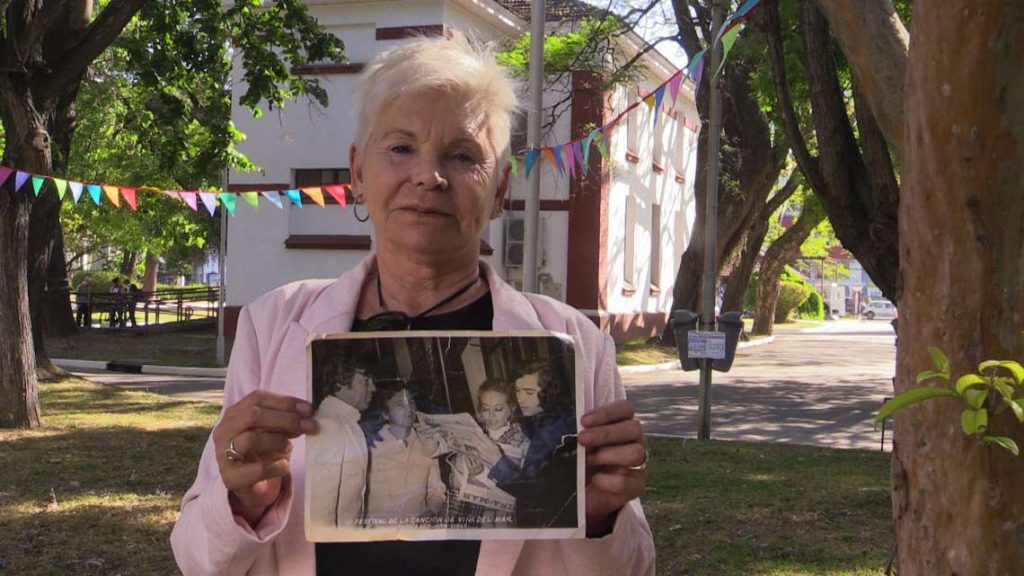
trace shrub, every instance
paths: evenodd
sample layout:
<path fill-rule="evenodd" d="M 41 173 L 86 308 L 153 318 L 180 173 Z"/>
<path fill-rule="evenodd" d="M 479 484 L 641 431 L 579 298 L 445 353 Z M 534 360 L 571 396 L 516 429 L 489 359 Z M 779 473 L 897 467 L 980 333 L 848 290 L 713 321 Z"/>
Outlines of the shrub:
<path fill-rule="evenodd" d="M 806 300 L 811 292 L 811 289 L 806 286 L 795 282 L 787 281 L 780 281 L 780 289 L 775 312 L 775 323 L 786 322 L 794 311 Z"/>
<path fill-rule="evenodd" d="M 803 303 L 798 306 L 797 311 L 798 318 L 813 320 L 823 320 L 825 317 L 825 311 L 822 297 L 818 291 L 812 289 L 807 298 Z"/>
<path fill-rule="evenodd" d="M 71 285 L 74 291 L 87 277 L 91 282 L 91 289 L 93 293 L 109 292 L 114 278 L 119 278 L 122 283 L 136 281 L 113 271 L 78 271 L 73 275 Z M 137 281 L 135 285 L 141 285 Z"/>

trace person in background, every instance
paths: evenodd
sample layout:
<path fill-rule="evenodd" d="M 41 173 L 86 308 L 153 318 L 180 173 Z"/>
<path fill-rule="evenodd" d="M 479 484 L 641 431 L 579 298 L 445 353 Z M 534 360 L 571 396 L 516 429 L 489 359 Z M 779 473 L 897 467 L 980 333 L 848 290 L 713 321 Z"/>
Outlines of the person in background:
<path fill-rule="evenodd" d="M 136 310 L 136 306 L 141 296 L 141 292 L 137 285 L 129 283 L 125 297 L 125 310 L 127 321 L 129 321 L 133 327 L 137 327 Z"/>
<path fill-rule="evenodd" d="M 121 327 L 125 327 L 124 310 L 124 306 L 126 291 L 119 278 L 115 277 L 112 282 L 110 290 L 110 298 L 109 321 L 111 328 Z"/>
<path fill-rule="evenodd" d="M 548 297 L 518 292 L 480 258 L 481 234 L 489 221 L 501 215 L 509 183 L 510 131 L 517 104 L 511 73 L 496 63 L 493 49 L 454 32 L 446 37 L 408 39 L 380 54 L 365 66 L 354 88 L 356 123 L 348 160 L 357 210 L 366 210 L 374 230 L 376 252 L 337 279 L 301 281 L 281 287 L 252 302 L 241 311 L 226 382 L 222 414 L 205 447 L 195 482 L 185 495 L 171 538 L 175 559 L 185 575 L 228 574 L 284 574 L 465 575 L 472 574 L 653 576 L 655 544 L 638 498 L 645 490 L 646 439 L 616 371 L 614 342 L 579 311 Z M 307 398 L 306 345 L 309 335 L 384 330 L 555 330 L 575 336 L 581 364 L 584 412 L 578 444 L 586 449 L 586 538 L 533 540 L 467 540 L 310 543 L 304 533 L 305 446 L 320 434 L 309 434 L 311 409 Z M 274 437 L 274 443 L 251 444 L 248 439 L 256 432 Z"/>
<path fill-rule="evenodd" d="M 92 305 L 91 307 L 92 290 L 91 279 L 85 278 L 78 286 L 76 290 L 76 325 L 82 328 L 91 328 L 91 319 Z"/>

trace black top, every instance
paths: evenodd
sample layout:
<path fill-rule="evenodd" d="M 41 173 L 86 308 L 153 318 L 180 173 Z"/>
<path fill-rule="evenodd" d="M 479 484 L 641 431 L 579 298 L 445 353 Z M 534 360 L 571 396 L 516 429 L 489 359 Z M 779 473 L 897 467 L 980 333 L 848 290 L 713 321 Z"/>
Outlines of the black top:
<path fill-rule="evenodd" d="M 323 576 L 337 574 L 370 574 L 374 576 L 400 575 L 405 576 L 458 576 L 475 574 L 480 548 L 480 541 L 449 540 L 445 541 L 419 541 L 415 542 L 389 541 L 358 543 L 316 543 L 316 573 Z M 411 330 L 491 330 L 493 326 L 493 303 L 489 292 L 464 308 L 440 315 L 411 318 Z M 362 320 L 355 320 L 351 332 L 362 331 Z"/>

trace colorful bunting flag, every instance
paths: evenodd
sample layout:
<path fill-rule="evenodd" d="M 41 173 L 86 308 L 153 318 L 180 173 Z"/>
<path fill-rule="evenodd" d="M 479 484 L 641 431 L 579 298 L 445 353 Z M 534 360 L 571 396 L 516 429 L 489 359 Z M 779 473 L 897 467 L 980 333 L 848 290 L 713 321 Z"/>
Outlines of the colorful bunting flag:
<path fill-rule="evenodd" d="M 299 208 L 303 207 L 301 199 L 300 191 L 297 189 L 289 189 L 285 190 L 285 194 L 290 201 Z"/>
<path fill-rule="evenodd" d="M 116 186 L 112 186 L 104 185 L 102 188 L 105 194 L 112 204 L 116 207 L 120 207 L 120 200 L 118 188 Z"/>
<path fill-rule="evenodd" d="M 313 202 L 321 207 L 325 207 L 325 202 L 323 196 L 321 187 L 305 187 L 299 189 L 314 201 Z"/>
<path fill-rule="evenodd" d="M 324 188 L 338 203 L 343 209 L 347 204 L 346 191 L 344 185 L 326 185 Z"/>
<path fill-rule="evenodd" d="M 221 192 L 218 196 L 221 203 L 232 217 L 235 215 L 237 196 L 236 194 L 224 192 Z"/>
<path fill-rule="evenodd" d="M 39 195 L 43 184 L 46 178 L 40 175 L 32 175 L 31 178 L 32 182 L 32 186 L 35 196 Z"/>
<path fill-rule="evenodd" d="M 66 193 L 67 185 L 67 180 L 61 179 L 55 177 L 52 179 L 56 187 L 59 198 L 62 202 Z"/>
<path fill-rule="evenodd" d="M 136 194 L 137 188 L 121 188 L 120 190 L 125 199 L 133 211 L 137 211 Z"/>
<path fill-rule="evenodd" d="M 241 195 L 246 202 L 255 210 L 258 211 L 259 209 L 259 202 L 258 200 L 259 196 L 258 192 L 250 191 L 252 192 L 242 192 Z"/>
<path fill-rule="evenodd" d="M 95 205 L 100 205 L 101 201 L 101 186 L 93 184 L 88 184 L 87 187 L 89 193 Z"/>
<path fill-rule="evenodd" d="M 76 204 L 78 203 L 83 191 L 83 183 L 73 181 L 68 183 L 72 193 L 73 203 Z"/>
<path fill-rule="evenodd" d="M 568 150 L 565 150 L 565 154 L 564 163 L 568 172 L 569 172 L 572 178 L 576 178 L 575 161 L 574 155 L 572 151 L 572 147 L 573 143 L 571 142 L 565 146 L 568 146 Z"/>
<path fill-rule="evenodd" d="M 718 68 L 715 72 L 715 77 L 717 77 L 722 70 L 726 60 L 735 43 L 741 29 L 737 26 L 725 34 L 722 38 L 723 53 Z"/>
<path fill-rule="evenodd" d="M 15 192 L 18 192 L 29 178 L 30 175 L 27 173 L 20 170 L 16 172 L 15 179 Z"/>
<path fill-rule="evenodd" d="M 515 156 L 511 156 L 509 159 L 511 173 L 513 177 L 518 177 L 519 173 L 518 162 Z"/>
<path fill-rule="evenodd" d="M 530 173 L 536 164 L 540 154 L 540 150 L 532 149 L 527 152 L 525 159 L 525 172 L 527 177 L 529 177 Z"/>
<path fill-rule="evenodd" d="M 181 198 L 185 203 L 188 206 L 194 211 L 198 211 L 197 196 L 197 192 L 191 191 L 183 191 L 179 193 Z"/>
<path fill-rule="evenodd" d="M 10 175 L 14 172 L 13 169 L 5 167 L 0 167 L 0 186 L 2 186 L 8 179 Z"/>
<path fill-rule="evenodd" d="M 275 191 L 265 191 L 260 194 L 273 204 L 279 209 L 283 209 L 283 205 L 280 196 L 279 192 Z"/>
<path fill-rule="evenodd" d="M 683 71 L 678 71 L 672 78 L 669 83 L 671 104 L 670 107 L 674 108 L 678 97 L 684 75 Z"/>
<path fill-rule="evenodd" d="M 556 166 L 558 170 L 559 174 L 564 174 L 565 169 L 564 162 L 562 156 L 562 145 L 559 145 L 551 149 L 556 161 Z"/>
<path fill-rule="evenodd" d="M 579 165 L 584 175 L 587 173 L 588 167 L 583 158 L 582 145 L 580 141 L 573 142 L 572 149 L 573 155 L 575 160 L 575 164 Z"/>
<path fill-rule="evenodd" d="M 213 192 L 198 192 L 199 197 L 205 207 L 209 213 L 211 217 L 214 216 L 217 204 L 217 194 Z"/>

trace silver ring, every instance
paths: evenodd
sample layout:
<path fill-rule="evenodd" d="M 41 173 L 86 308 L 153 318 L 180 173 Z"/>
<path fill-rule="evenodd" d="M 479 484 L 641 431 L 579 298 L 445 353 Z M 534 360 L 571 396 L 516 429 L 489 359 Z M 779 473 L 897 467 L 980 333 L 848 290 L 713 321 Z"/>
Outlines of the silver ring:
<path fill-rule="evenodd" d="M 244 460 L 244 456 L 235 449 L 234 444 L 234 439 L 229 441 L 229 446 L 224 452 L 225 456 L 229 461 L 234 462 L 241 462 Z"/>
<path fill-rule="evenodd" d="M 647 467 L 649 456 L 649 451 L 645 448 L 644 455 L 643 459 L 640 465 L 633 466 L 629 466 L 628 469 L 635 471 L 644 471 Z"/>

